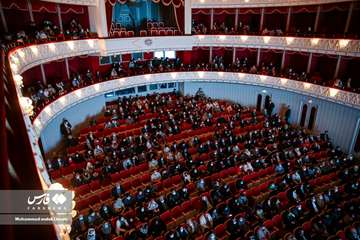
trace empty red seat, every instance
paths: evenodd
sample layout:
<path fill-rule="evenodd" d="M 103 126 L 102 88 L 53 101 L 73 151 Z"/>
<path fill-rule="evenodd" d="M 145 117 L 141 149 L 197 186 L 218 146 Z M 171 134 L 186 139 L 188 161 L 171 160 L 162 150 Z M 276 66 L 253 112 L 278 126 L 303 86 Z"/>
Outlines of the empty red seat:
<path fill-rule="evenodd" d="M 96 194 L 92 195 L 92 196 L 88 198 L 89 204 L 89 205 L 93 205 L 97 204 L 100 200 L 98 196 L 99 195 L 94 195 Z"/>
<path fill-rule="evenodd" d="M 99 180 L 95 180 L 93 181 L 88 185 L 90 185 L 90 189 L 91 191 L 95 191 L 100 189 L 100 181 Z"/>
<path fill-rule="evenodd" d="M 118 182 L 121 178 L 121 175 L 118 173 L 114 173 L 116 174 L 111 174 L 111 181 L 114 183 Z"/>
<path fill-rule="evenodd" d="M 160 219 L 165 223 L 169 222 L 171 219 L 171 214 L 169 210 L 166 211 L 160 215 Z"/>
<path fill-rule="evenodd" d="M 140 30 L 140 36 L 142 37 L 147 36 L 147 31 L 145 30 Z"/>
<path fill-rule="evenodd" d="M 282 222 L 282 216 L 279 214 L 275 215 L 272 219 L 272 222 L 274 226 L 280 226 Z"/>
<path fill-rule="evenodd" d="M 190 200 L 183 202 L 181 205 L 181 209 L 183 213 L 185 213 L 189 211 L 192 207 L 191 201 Z"/>
<path fill-rule="evenodd" d="M 77 201 L 75 207 L 77 210 L 81 210 L 87 208 L 89 204 L 89 203 L 87 199 L 82 199 L 84 200 Z"/>
<path fill-rule="evenodd" d="M 72 174 L 75 169 L 75 166 L 71 164 L 71 165 L 68 166 L 61 169 L 61 174 L 64 176 L 71 174 Z"/>
<path fill-rule="evenodd" d="M 171 210 L 172 217 L 175 219 L 181 216 L 182 214 L 182 208 L 179 206 L 177 206 Z"/>
<path fill-rule="evenodd" d="M 223 224 L 218 225 L 217 228 L 216 226 L 214 230 L 217 237 L 220 237 L 224 235 L 225 231 L 225 225 Z"/>
<path fill-rule="evenodd" d="M 159 35 L 163 36 L 167 35 L 166 34 L 165 30 L 161 29 L 160 31 L 159 29 Z"/>
<path fill-rule="evenodd" d="M 107 189 L 107 190 L 101 192 L 99 195 L 101 201 L 105 201 L 109 199 L 110 197 L 111 199 L 111 189 Z"/>
<path fill-rule="evenodd" d="M 87 184 L 80 186 L 75 189 L 75 196 L 81 196 L 86 194 L 90 192 L 90 186 Z"/>
<path fill-rule="evenodd" d="M 59 170 L 53 170 L 55 171 L 51 171 L 50 174 L 51 179 L 55 180 L 61 177 L 61 171 Z"/>

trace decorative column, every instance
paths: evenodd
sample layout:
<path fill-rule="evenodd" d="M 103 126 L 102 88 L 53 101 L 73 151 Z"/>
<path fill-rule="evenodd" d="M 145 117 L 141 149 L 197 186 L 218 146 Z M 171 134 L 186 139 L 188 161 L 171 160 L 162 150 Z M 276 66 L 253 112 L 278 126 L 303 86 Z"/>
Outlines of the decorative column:
<path fill-rule="evenodd" d="M 339 54 L 337 61 L 334 75 L 333 79 L 336 79 L 338 76 L 339 71 L 341 62 L 341 57 Z"/>
<path fill-rule="evenodd" d="M 317 11 L 315 20 L 313 32 L 317 32 L 319 19 L 320 17 L 321 7 L 320 4 L 317 8 Z"/>
<path fill-rule="evenodd" d="M 70 74 L 69 65 L 68 58 L 65 58 L 65 64 L 67 76 L 67 77 L 70 81 Z"/>
<path fill-rule="evenodd" d="M 214 20 L 214 9 L 211 9 L 210 12 L 210 29 L 213 30 Z"/>
<path fill-rule="evenodd" d="M 45 87 L 46 85 L 47 87 L 47 81 L 45 72 L 43 64 L 40 64 L 41 73 L 42 77 L 42 81 Z"/>
<path fill-rule="evenodd" d="M 29 13 L 31 23 L 32 22 L 34 22 L 34 16 L 33 15 L 31 1 L 29 0 L 27 0 L 28 11 Z"/>
<path fill-rule="evenodd" d="M 209 63 L 212 63 L 213 53 L 213 47 L 210 47 L 209 52 Z"/>
<path fill-rule="evenodd" d="M 236 57 L 236 47 L 233 47 L 233 51 L 232 62 L 235 63 Z"/>
<path fill-rule="evenodd" d="M 353 14 L 354 2 L 352 2 L 351 1 L 350 6 L 348 13 L 345 27 L 344 32 L 346 34 L 348 32 L 351 21 L 352 15 Z"/>
<path fill-rule="evenodd" d="M 7 22 L 6 21 L 2 6 L 1 0 L 0 1 L 0 15 L 4 31 L 7 32 L 8 32 Z"/>
<path fill-rule="evenodd" d="M 257 50 L 257 58 L 256 65 L 259 66 L 260 62 L 260 58 L 261 50 L 259 47 Z"/>
<path fill-rule="evenodd" d="M 286 23 L 286 27 L 285 31 L 288 32 L 290 27 L 291 17 L 291 13 L 292 9 L 290 6 L 288 9 L 287 19 Z"/>
<path fill-rule="evenodd" d="M 184 24 L 185 34 L 187 35 L 191 35 L 192 27 L 192 15 L 191 4 L 191 0 L 185 0 L 184 4 L 185 4 L 184 8 L 185 14 L 184 12 L 185 19 L 184 17 L 185 22 Z"/>
<path fill-rule="evenodd" d="M 313 53 L 310 53 L 308 60 L 307 69 L 306 73 L 307 72 L 308 75 L 310 73 L 311 69 L 312 61 Z"/>
<path fill-rule="evenodd" d="M 90 27 L 90 31 L 95 32 L 97 32 L 98 36 L 101 37 L 108 37 L 108 29 L 106 15 L 106 11 L 105 0 L 98 0 L 98 5 L 94 6 L 88 6 L 89 19 Z"/>
<path fill-rule="evenodd" d="M 238 29 L 239 15 L 239 10 L 240 9 L 236 8 L 235 13 L 235 17 L 234 30 L 237 31 Z"/>
<path fill-rule="evenodd" d="M 284 50 L 282 54 L 281 65 L 281 70 L 283 70 L 285 66 L 286 51 Z"/>
<path fill-rule="evenodd" d="M 60 6 L 57 2 L 56 7 L 56 9 L 58 17 L 60 31 L 63 32 L 64 32 L 63 30 L 63 26 L 62 22 L 61 11 Z"/>
<path fill-rule="evenodd" d="M 263 29 L 264 16 L 265 8 L 263 8 L 261 9 L 261 13 L 260 24 L 259 31 L 262 31 Z"/>

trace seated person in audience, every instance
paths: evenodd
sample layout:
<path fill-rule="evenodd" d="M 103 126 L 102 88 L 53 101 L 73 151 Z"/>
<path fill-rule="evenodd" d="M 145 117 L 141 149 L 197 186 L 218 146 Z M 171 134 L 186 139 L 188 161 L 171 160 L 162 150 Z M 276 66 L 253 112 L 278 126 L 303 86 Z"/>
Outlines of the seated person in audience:
<path fill-rule="evenodd" d="M 116 198 L 120 197 L 123 192 L 124 194 L 124 191 L 119 182 L 117 182 L 113 188 L 112 191 L 112 195 L 115 199 Z"/>
<path fill-rule="evenodd" d="M 109 219 L 114 215 L 114 211 L 112 207 L 107 205 L 103 204 L 100 209 L 100 215 L 104 220 L 108 220 Z"/>
<path fill-rule="evenodd" d="M 263 225 L 261 224 L 257 230 L 256 232 L 257 238 L 257 239 L 262 240 L 264 240 L 269 239 L 270 235 L 270 233 L 268 229 Z"/>
<path fill-rule="evenodd" d="M 103 239 L 110 239 L 111 235 L 112 227 L 111 229 L 111 224 L 108 222 L 104 222 L 106 223 L 103 223 L 101 228 L 102 232 Z"/>
<path fill-rule="evenodd" d="M 208 213 L 203 213 L 205 214 L 201 214 L 199 218 L 199 223 L 201 228 L 203 232 L 206 232 L 207 230 L 212 228 L 213 224 L 213 220 L 210 214 Z"/>
<path fill-rule="evenodd" d="M 151 181 L 156 182 L 154 181 L 159 181 L 161 179 L 161 175 L 159 171 L 155 170 L 151 175 Z"/>
<path fill-rule="evenodd" d="M 190 236 L 192 236 L 196 234 L 198 232 L 199 226 L 198 222 L 195 219 L 191 218 L 186 220 L 186 226 Z"/>
<path fill-rule="evenodd" d="M 130 225 L 129 224 L 128 220 L 125 217 L 121 216 L 117 218 L 115 225 L 115 232 L 117 236 L 122 235 L 128 230 Z"/>
<path fill-rule="evenodd" d="M 138 230 L 138 234 L 139 238 L 144 239 L 145 239 L 150 235 L 149 228 L 149 227 L 147 223 L 145 223 L 141 225 Z"/>
<path fill-rule="evenodd" d="M 162 233 L 166 231 L 166 226 L 162 220 L 158 217 L 155 217 L 154 219 L 150 221 L 150 229 L 151 233 L 154 237 L 158 236 Z"/>

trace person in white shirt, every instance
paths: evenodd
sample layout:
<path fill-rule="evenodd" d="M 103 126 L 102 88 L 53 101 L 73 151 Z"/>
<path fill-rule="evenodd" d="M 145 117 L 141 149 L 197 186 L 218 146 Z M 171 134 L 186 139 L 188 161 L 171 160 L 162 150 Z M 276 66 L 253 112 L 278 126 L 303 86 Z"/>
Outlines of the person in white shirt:
<path fill-rule="evenodd" d="M 152 173 L 151 177 L 151 181 L 156 181 L 161 179 L 161 173 L 156 170 Z"/>

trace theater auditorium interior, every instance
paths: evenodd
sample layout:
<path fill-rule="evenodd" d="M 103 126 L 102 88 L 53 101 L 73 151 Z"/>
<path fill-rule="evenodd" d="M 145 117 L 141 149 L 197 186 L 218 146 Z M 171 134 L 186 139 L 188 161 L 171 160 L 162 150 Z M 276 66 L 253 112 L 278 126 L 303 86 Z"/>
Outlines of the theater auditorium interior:
<path fill-rule="evenodd" d="M 360 240 L 360 1 L 356 0 L 0 0 L 1 83 L 0 88 L 0 239 L 116 240 Z"/>

